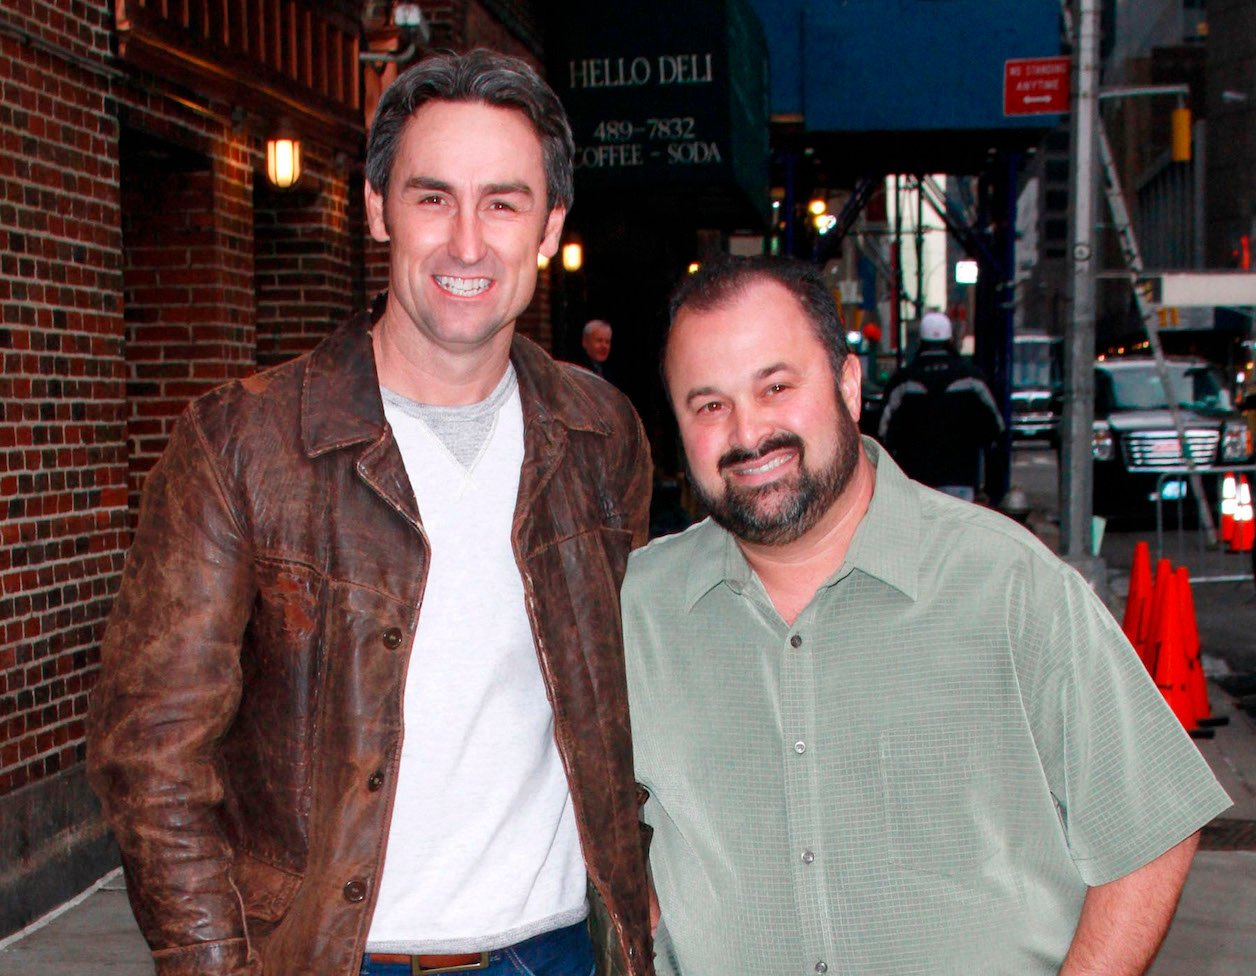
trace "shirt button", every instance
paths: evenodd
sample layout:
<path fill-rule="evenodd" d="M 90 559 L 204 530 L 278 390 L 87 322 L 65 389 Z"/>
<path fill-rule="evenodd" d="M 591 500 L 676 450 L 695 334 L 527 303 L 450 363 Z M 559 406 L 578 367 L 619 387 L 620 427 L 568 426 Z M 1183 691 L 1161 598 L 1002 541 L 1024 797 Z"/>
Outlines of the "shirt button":
<path fill-rule="evenodd" d="M 790 637 L 790 642 L 791 647 L 796 648 L 800 647 L 803 642 L 802 636 L 795 634 Z"/>
<path fill-rule="evenodd" d="M 801 855 L 801 859 L 804 864 L 810 864 L 814 862 L 815 856 L 813 852 L 809 850 L 804 850 Z"/>
<path fill-rule="evenodd" d="M 793 747 L 795 752 L 800 755 L 804 754 L 807 748 L 805 742 L 800 740 L 795 742 Z"/>
<path fill-rule="evenodd" d="M 402 639 L 402 632 L 400 628 L 392 627 L 387 629 L 382 633 L 381 638 L 384 645 L 390 649 L 395 649 L 400 646 Z"/>
<path fill-rule="evenodd" d="M 818 961 L 814 968 L 816 973 L 823 974 L 827 972 L 828 968 L 827 964 L 823 961 Z"/>
<path fill-rule="evenodd" d="M 360 880 L 353 880 L 345 884 L 343 891 L 343 896 L 347 902 L 355 903 L 363 901 L 366 896 L 366 883 Z"/>
<path fill-rule="evenodd" d="M 370 775 L 367 781 L 367 787 L 369 791 L 374 792 L 379 790 L 383 786 L 384 777 L 382 771 L 376 771 Z"/>

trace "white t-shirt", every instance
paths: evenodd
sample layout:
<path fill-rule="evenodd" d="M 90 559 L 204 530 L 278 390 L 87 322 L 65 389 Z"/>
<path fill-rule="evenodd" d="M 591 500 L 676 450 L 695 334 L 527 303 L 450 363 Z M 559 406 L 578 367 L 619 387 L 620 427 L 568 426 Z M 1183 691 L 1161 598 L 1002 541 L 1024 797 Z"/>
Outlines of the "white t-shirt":
<path fill-rule="evenodd" d="M 377 904 L 368 938 L 367 951 L 417 952 L 476 951 L 500 947 L 579 921 L 587 915 L 586 876 L 566 776 L 554 740 L 553 719 L 525 606 L 523 584 L 510 542 L 523 453 L 522 408 L 513 371 L 508 371 L 495 425 L 468 470 L 419 416 L 426 408 L 406 409 L 391 395 L 384 406 L 414 490 L 432 555 L 406 680 L 403 742 L 397 791 Z M 452 408 L 436 408 L 446 429 Z"/>

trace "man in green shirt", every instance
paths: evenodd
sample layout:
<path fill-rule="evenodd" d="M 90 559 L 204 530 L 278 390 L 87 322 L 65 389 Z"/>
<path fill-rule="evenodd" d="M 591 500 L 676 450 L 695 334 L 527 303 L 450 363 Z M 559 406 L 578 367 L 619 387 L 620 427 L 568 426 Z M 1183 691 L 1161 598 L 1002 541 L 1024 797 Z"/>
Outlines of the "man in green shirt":
<path fill-rule="evenodd" d="M 1164 703 L 1115 623 L 1081 578 L 1012 521 L 910 482 L 883 451 L 857 435 L 861 369 L 846 347 L 831 293 L 815 270 L 774 258 L 715 261 L 684 282 L 674 298 L 664 361 L 666 383 L 686 450 L 692 484 L 713 518 L 633 554 L 624 588 L 623 607 L 637 776 L 650 795 L 643 812 L 654 832 L 650 859 L 660 908 L 658 972 L 700 976 L 804 976 L 808 974 L 1018 976 L 1144 973 L 1169 924 L 1203 824 L 1230 803 Z"/>

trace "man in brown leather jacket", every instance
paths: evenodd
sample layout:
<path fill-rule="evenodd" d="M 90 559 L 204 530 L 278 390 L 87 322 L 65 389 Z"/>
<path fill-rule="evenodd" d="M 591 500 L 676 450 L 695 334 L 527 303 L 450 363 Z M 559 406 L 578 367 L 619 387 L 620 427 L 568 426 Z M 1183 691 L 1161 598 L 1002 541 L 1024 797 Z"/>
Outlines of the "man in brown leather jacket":
<path fill-rule="evenodd" d="M 554 255 L 571 197 L 572 135 L 556 97 L 524 62 L 480 51 L 428 59 L 398 79 L 381 100 L 367 148 L 367 211 L 373 236 L 390 242 L 390 292 L 375 316 L 351 320 L 307 356 L 205 395 L 187 410 L 150 478 L 117 605 L 106 636 L 90 718 L 89 772 L 121 848 L 131 902 L 162 976 L 367 976 L 477 970 L 489 975 L 588 976 L 595 958 L 584 916 L 601 909 L 615 968 L 634 976 L 652 974 L 646 888 L 629 733 L 617 595 L 629 549 L 645 540 L 651 465 L 642 427 L 626 399 L 588 372 L 558 364 L 513 329 L 534 291 L 538 253 Z"/>

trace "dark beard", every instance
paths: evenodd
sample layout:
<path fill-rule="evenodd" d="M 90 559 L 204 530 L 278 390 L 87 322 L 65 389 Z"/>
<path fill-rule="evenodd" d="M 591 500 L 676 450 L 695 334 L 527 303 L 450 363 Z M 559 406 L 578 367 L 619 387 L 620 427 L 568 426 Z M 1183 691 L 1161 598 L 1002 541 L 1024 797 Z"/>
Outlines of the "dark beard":
<path fill-rule="evenodd" d="M 719 498 L 709 495 L 689 471 L 690 482 L 695 494 L 715 522 L 743 541 L 763 545 L 784 545 L 799 539 L 817 524 L 846 488 L 855 469 L 860 448 L 858 431 L 839 397 L 839 436 L 833 460 L 821 470 L 813 471 L 807 467 L 803 442 L 795 433 L 785 432 L 770 435 L 753 450 L 733 449 L 721 457 L 718 467 L 721 472 L 730 465 L 752 462 L 776 449 L 791 448 L 798 452 L 799 473 L 790 479 L 752 488 L 736 486 L 724 479 L 724 493 Z"/>

